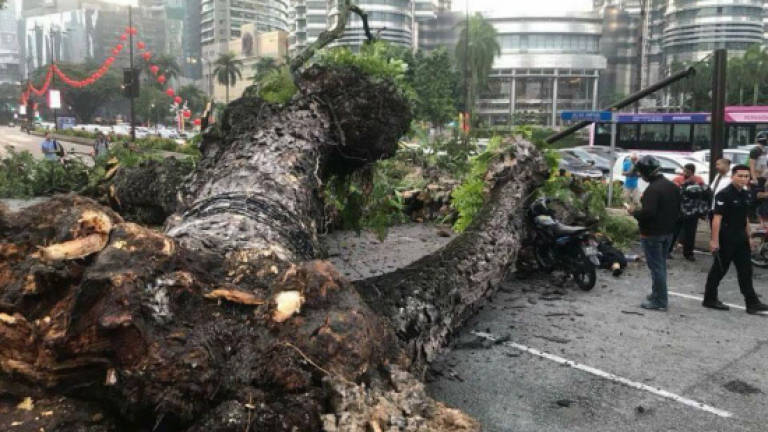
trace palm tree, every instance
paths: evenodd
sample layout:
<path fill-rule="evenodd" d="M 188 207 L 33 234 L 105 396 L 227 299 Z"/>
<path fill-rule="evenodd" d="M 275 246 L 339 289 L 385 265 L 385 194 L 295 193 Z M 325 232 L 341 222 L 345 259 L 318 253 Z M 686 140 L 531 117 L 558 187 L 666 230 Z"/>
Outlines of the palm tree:
<path fill-rule="evenodd" d="M 262 57 L 253 65 L 254 76 L 251 78 L 255 84 L 256 83 L 260 82 L 270 71 L 278 68 L 278 65 L 276 59 L 272 57 Z"/>
<path fill-rule="evenodd" d="M 229 103 L 229 87 L 237 82 L 238 79 L 242 79 L 241 69 L 243 65 L 242 60 L 237 59 L 235 52 L 221 53 L 214 63 L 215 67 L 213 72 L 216 76 L 218 83 L 224 85 L 226 88 L 226 102 Z"/>
<path fill-rule="evenodd" d="M 465 84 L 465 110 L 471 113 L 476 99 L 479 92 L 486 87 L 488 77 L 492 69 L 494 58 L 500 54 L 500 47 L 497 37 L 497 30 L 481 14 L 477 13 L 473 16 L 468 18 L 460 34 L 459 40 L 456 46 L 456 56 L 458 68 Z"/>
<path fill-rule="evenodd" d="M 759 87 L 761 82 L 768 72 L 768 52 L 759 44 L 755 44 L 748 48 L 743 57 L 743 66 L 746 79 L 753 84 L 753 105 L 758 105 Z"/>
<path fill-rule="evenodd" d="M 175 58 L 167 54 L 163 54 L 156 57 L 151 60 L 152 63 L 156 65 L 160 68 L 160 73 L 164 74 L 169 81 L 178 77 L 180 73 L 180 66 Z"/>

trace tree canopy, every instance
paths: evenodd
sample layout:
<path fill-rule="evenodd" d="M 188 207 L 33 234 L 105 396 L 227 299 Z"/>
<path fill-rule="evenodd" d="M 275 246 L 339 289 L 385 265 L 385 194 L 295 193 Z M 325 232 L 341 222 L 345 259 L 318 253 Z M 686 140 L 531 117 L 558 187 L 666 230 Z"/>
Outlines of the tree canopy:
<path fill-rule="evenodd" d="M 217 79 L 218 83 L 226 87 L 226 102 L 229 102 L 229 87 L 235 84 L 240 79 L 242 79 L 242 72 L 243 60 L 237 59 L 237 55 L 233 52 L 228 52 L 226 53 L 222 53 L 214 62 L 215 67 L 213 72 Z"/>
<path fill-rule="evenodd" d="M 468 19 L 461 30 L 460 36 L 455 49 L 457 68 L 461 77 L 466 83 L 466 102 L 470 105 L 464 109 L 472 113 L 474 104 L 480 91 L 486 88 L 488 77 L 492 69 L 494 58 L 501 53 L 496 30 L 491 23 L 484 18 L 479 12 Z"/>

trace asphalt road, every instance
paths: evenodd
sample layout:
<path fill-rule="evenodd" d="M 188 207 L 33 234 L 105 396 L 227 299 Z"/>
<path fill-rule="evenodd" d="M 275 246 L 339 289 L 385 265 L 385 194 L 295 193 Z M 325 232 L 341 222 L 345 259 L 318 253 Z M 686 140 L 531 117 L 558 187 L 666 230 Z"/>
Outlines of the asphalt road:
<path fill-rule="evenodd" d="M 597 285 L 592 292 L 582 292 L 573 287 L 556 288 L 548 279 L 514 280 L 505 283 L 503 287 L 458 336 L 454 347 L 435 362 L 429 390 L 433 396 L 478 418 L 489 432 L 558 431 L 768 431 L 768 343 L 768 317 L 746 315 L 745 310 L 715 311 L 701 307 L 699 301 L 689 297 L 701 297 L 711 258 L 700 254 L 696 263 L 672 259 L 669 275 L 670 290 L 679 294 L 670 298 L 669 312 L 646 311 L 637 307 L 649 292 L 650 280 L 642 263 L 633 264 L 626 275 L 618 279 L 600 272 Z M 720 300 L 743 307 L 733 268 L 721 285 Z M 756 270 L 755 287 L 768 300 L 768 270 Z M 496 344 L 471 332 L 475 331 L 508 340 Z"/>
<path fill-rule="evenodd" d="M 35 135 L 29 135 L 20 131 L 19 127 L 14 127 L 0 126 L 0 155 L 6 154 L 9 147 L 18 152 L 24 151 L 28 151 L 38 158 L 42 158 L 42 153 L 40 147 L 43 138 Z M 89 153 L 93 147 L 77 144 L 59 140 L 68 152 L 74 151 L 76 152 Z"/>

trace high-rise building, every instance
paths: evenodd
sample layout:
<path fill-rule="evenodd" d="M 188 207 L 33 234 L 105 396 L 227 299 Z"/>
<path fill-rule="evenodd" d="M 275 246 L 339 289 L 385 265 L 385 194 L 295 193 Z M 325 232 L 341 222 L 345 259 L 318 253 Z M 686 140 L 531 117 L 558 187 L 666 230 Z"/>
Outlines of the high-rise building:
<path fill-rule="evenodd" d="M 242 24 L 253 24 L 256 32 L 267 32 L 279 30 L 287 31 L 289 27 L 288 22 L 288 7 L 287 0 L 232 0 L 228 1 L 214 0 L 201 0 L 200 33 L 203 58 L 213 60 L 220 54 L 228 51 L 230 41 L 240 37 Z"/>
<path fill-rule="evenodd" d="M 21 81 L 20 68 L 20 59 L 18 38 L 17 34 L 18 30 L 14 4 L 9 4 L 4 10 L 0 10 L 0 83 L 15 83 Z"/>
<path fill-rule="evenodd" d="M 444 48 L 450 51 L 454 49 L 459 37 L 460 32 L 462 28 L 462 24 L 465 19 L 465 14 L 461 12 L 455 12 L 448 10 L 439 10 L 434 18 L 418 24 L 418 49 L 426 51 L 430 51 L 439 48 Z"/>
<path fill-rule="evenodd" d="M 22 62 L 25 70 L 31 70 L 49 63 L 53 57 L 60 62 L 80 63 L 92 59 L 100 62 L 112 55 L 111 51 L 116 44 L 120 42 L 119 38 L 129 24 L 129 11 L 125 3 L 106 0 L 64 0 L 50 1 L 36 0 L 26 1 L 22 3 L 21 15 L 22 19 L 19 34 Z M 153 7 L 148 7 L 153 3 L 149 0 L 142 0 L 135 3 L 141 7 L 132 9 L 134 27 L 139 31 L 135 39 L 143 41 L 149 50 L 156 54 L 165 54 L 165 38 L 166 18 Z M 126 65 L 129 61 L 126 48 L 117 59 L 116 65 Z"/>
<path fill-rule="evenodd" d="M 604 102 L 615 102 L 618 97 L 628 95 L 637 90 L 640 80 L 639 72 L 641 67 L 639 36 L 641 25 L 640 14 L 631 13 L 617 5 L 604 5 L 599 11 L 603 19 L 603 32 L 600 44 L 600 51 L 605 56 L 607 63 L 607 70 L 601 74 L 599 93 Z"/>
<path fill-rule="evenodd" d="M 552 12 L 545 14 L 487 15 L 486 19 L 497 29 L 501 55 L 495 58 L 487 90 L 480 95 L 475 113 L 486 124 L 508 124 L 520 121 L 548 125 L 554 127 L 559 125 L 558 110 L 597 109 L 599 74 L 606 69 L 606 58 L 600 53 L 600 44 L 603 22 L 599 15 L 593 12 Z"/>
<path fill-rule="evenodd" d="M 418 37 L 418 27 L 420 22 L 434 19 L 440 4 L 450 6 L 450 1 L 422 0 L 360 0 L 355 3 L 368 14 L 369 27 L 381 39 L 400 45 L 416 48 Z M 316 40 L 319 34 L 335 26 L 338 13 L 336 0 L 291 0 L 290 18 L 291 22 L 290 35 L 291 53 L 300 50 Z M 354 49 L 362 45 L 366 39 L 361 18 L 354 14 L 349 15 L 345 32 L 342 37 L 332 43 L 331 46 L 348 46 Z"/>
<path fill-rule="evenodd" d="M 743 0 L 736 2 L 732 0 L 677 0 L 669 1 L 666 5 L 662 46 L 667 64 L 699 60 L 718 48 L 725 48 L 732 54 L 743 53 L 751 45 L 764 43 L 764 0 Z"/>
<path fill-rule="evenodd" d="M 188 78 L 196 80 L 201 79 L 203 67 L 201 44 L 201 0 L 185 0 L 183 12 L 184 14 L 182 44 L 182 60 L 180 64 L 182 71 L 182 76 Z"/>

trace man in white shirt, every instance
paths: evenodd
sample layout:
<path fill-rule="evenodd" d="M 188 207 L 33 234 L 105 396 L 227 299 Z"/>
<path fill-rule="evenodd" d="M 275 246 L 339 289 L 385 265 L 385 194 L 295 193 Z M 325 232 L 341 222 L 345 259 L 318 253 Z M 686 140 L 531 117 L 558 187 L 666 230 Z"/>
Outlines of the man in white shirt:
<path fill-rule="evenodd" d="M 716 175 L 711 183 L 712 199 L 710 207 L 710 223 L 712 216 L 712 212 L 715 206 L 715 196 L 731 184 L 731 178 L 730 173 L 731 161 L 727 159 L 722 158 L 716 161 Z"/>

